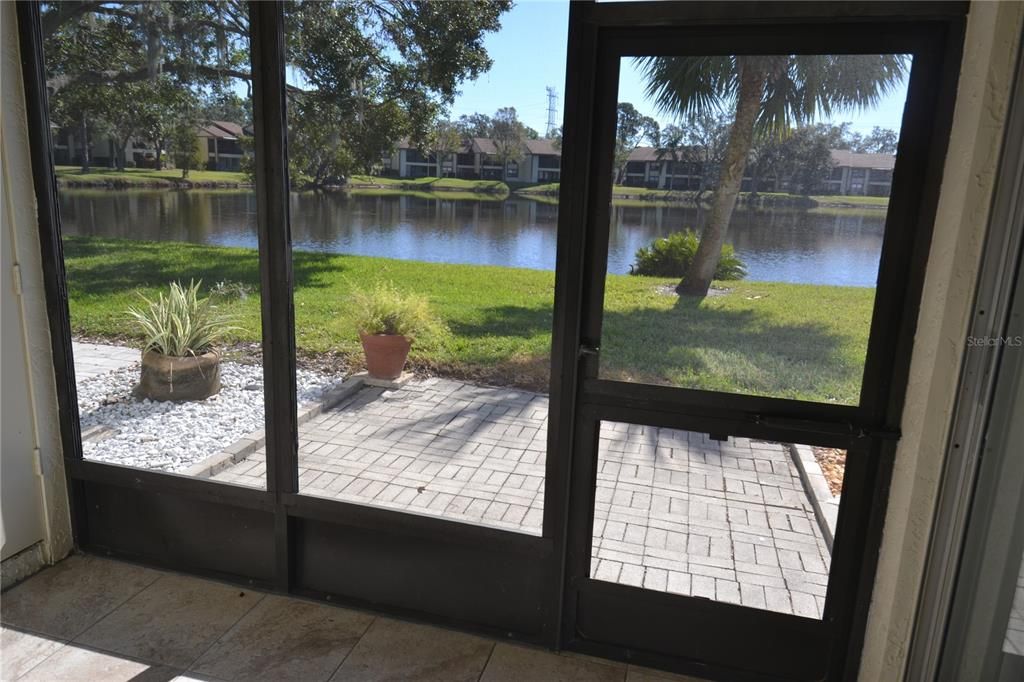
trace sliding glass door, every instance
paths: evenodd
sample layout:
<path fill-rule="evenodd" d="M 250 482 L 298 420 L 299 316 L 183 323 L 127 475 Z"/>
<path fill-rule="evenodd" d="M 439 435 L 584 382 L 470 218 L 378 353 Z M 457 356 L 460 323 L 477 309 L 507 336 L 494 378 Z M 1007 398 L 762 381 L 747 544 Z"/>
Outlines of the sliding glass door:
<path fill-rule="evenodd" d="M 895 443 L 958 65 L 962 7 L 777 6 L 658 3 L 556 4 L 339 2 L 198 3 L 117 7 L 23 4 L 19 12 L 43 250 L 76 541 L 81 549 L 330 601 L 365 606 L 501 636 L 727 679 L 841 677 L 857 659 Z M 516 109 L 522 90 L 487 82 L 532 71 L 559 82 L 565 63 L 565 92 L 547 82 L 536 103 Z"/>

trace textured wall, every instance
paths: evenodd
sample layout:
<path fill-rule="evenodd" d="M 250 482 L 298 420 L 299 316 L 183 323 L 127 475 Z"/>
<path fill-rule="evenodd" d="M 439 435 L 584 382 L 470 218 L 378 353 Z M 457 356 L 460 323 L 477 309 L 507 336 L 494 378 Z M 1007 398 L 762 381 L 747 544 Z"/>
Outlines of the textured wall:
<path fill-rule="evenodd" d="M 2 134 L 2 187 L 4 206 L 2 236 L 21 272 L 20 306 L 4 306 L 2 323 L 22 326 L 23 342 L 31 350 L 22 361 L 25 372 L 18 372 L 15 377 L 3 377 L 3 401 L 16 400 L 32 409 L 25 410 L 32 424 L 23 425 L 29 433 L 28 443 L 39 449 L 43 481 L 35 481 L 36 488 L 12 499 L 3 498 L 5 519 L 8 505 L 21 503 L 32 508 L 45 538 L 42 555 L 48 561 L 60 559 L 70 551 L 72 543 L 58 419 L 56 393 L 42 271 L 19 52 L 15 3 L 0 3 L 0 44 L 2 48 L 0 83 L 2 90 Z M 33 457 L 32 450 L 22 446 L 8 448 L 6 438 L 1 455 L 4 469 Z M 3 272 L 3 287 L 8 288 L 15 286 L 11 272 Z M 3 418 L 11 414 L 5 408 Z"/>
<path fill-rule="evenodd" d="M 901 680 L 907 656 L 945 452 L 976 277 L 992 195 L 1017 48 L 1021 35 L 1024 3 L 973 2 L 970 11 L 953 125 L 918 324 L 902 425 L 903 436 L 898 449 L 860 675 L 862 681 Z"/>

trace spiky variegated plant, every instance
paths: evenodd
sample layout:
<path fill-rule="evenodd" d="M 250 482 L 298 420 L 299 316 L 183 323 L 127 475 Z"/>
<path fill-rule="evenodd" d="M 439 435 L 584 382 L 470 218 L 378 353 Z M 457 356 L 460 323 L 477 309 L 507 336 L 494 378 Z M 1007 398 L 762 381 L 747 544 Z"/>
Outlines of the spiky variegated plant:
<path fill-rule="evenodd" d="M 231 329 L 228 318 L 219 312 L 209 298 L 199 298 L 200 282 L 190 281 L 189 287 L 183 287 L 179 282 L 172 282 L 166 295 L 162 291 L 156 300 L 151 300 L 140 294 L 146 306 L 142 308 L 130 307 L 127 312 L 139 325 L 145 338 L 144 352 L 151 350 L 167 356 L 178 357 L 200 355 L 206 352 Z"/>
<path fill-rule="evenodd" d="M 647 95 L 655 99 L 662 112 L 688 117 L 705 115 L 731 109 L 733 113 L 729 136 L 710 216 L 702 232 L 699 248 L 688 271 L 676 289 L 681 294 L 704 296 L 709 289 L 739 192 L 746 163 L 756 127 L 769 132 L 782 133 L 793 126 L 812 122 L 816 117 L 874 106 L 901 82 L 909 66 L 909 57 L 902 55 L 799 55 L 682 57 L 649 57 L 639 59 L 647 82 Z"/>

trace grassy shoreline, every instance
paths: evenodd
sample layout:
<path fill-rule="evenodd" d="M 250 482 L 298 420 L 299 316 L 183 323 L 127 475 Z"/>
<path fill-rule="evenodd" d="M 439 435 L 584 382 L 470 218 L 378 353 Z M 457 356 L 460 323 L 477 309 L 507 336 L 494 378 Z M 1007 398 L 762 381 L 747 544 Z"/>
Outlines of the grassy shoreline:
<path fill-rule="evenodd" d="M 428 177 L 418 178 L 399 178 L 359 175 L 352 175 L 342 190 L 358 196 L 414 196 L 420 198 L 441 198 L 451 200 L 502 200 L 514 195 L 547 204 L 557 203 L 559 183 L 549 183 L 512 190 L 502 181 Z M 243 172 L 191 170 L 188 179 L 182 179 L 180 170 L 172 169 L 159 170 L 132 168 L 121 171 L 110 169 L 96 169 L 84 175 L 78 167 L 58 166 L 56 170 L 58 185 L 65 188 L 132 189 L 252 189 Z M 888 197 L 854 196 L 821 196 L 801 197 L 787 194 L 763 193 L 752 199 L 749 193 L 740 193 L 740 204 L 757 208 L 789 208 L 821 212 L 856 211 L 871 213 L 887 209 Z M 695 193 L 615 185 L 612 192 L 612 204 L 625 207 L 694 206 L 708 206 L 711 193 L 706 193 L 699 203 L 695 198 Z"/>
<path fill-rule="evenodd" d="M 730 289 L 702 300 L 682 299 L 665 293 L 666 279 L 613 275 L 608 278 L 602 351 L 602 376 L 715 390 L 739 391 L 801 399 L 851 403 L 857 399 L 874 293 L 872 289 L 754 282 L 721 283 Z M 554 279 L 554 272 L 490 266 L 454 265 L 296 251 L 293 258 L 297 346 L 306 356 L 331 356 L 357 367 L 363 360 L 357 334 L 347 318 L 345 302 L 352 289 L 385 279 L 427 296 L 449 331 L 436 337 L 417 341 L 411 359 L 413 366 L 431 373 L 542 390 L 548 382 Z M 138 337 L 124 310 L 139 302 L 138 292 L 152 297 L 174 280 L 202 279 L 205 290 L 222 281 L 247 286 L 249 295 L 220 301 L 239 329 L 230 333 L 229 343 L 251 344 L 260 340 L 259 274 L 256 250 L 179 243 L 67 237 L 65 249 L 72 327 L 78 336 L 124 340 Z"/>
<path fill-rule="evenodd" d="M 418 178 L 401 178 L 360 175 L 352 175 L 344 188 L 351 190 L 387 190 L 421 192 L 444 192 L 475 193 L 495 195 L 508 195 L 510 191 L 508 185 L 501 181 L 487 180 L 472 180 L 453 178 L 424 177 Z"/>
<path fill-rule="evenodd" d="M 778 207 L 789 207 L 813 210 L 823 208 L 888 209 L 888 197 L 845 195 L 817 195 L 808 197 L 783 193 L 762 192 L 754 196 L 747 192 L 741 192 L 739 196 L 740 205 L 755 204 L 763 208 Z M 639 206 L 690 205 L 709 206 L 712 192 L 705 192 L 698 203 L 695 192 L 689 191 L 655 189 L 620 185 L 614 185 L 612 189 L 612 200 L 614 204 Z M 555 182 L 517 189 L 514 194 L 531 198 L 543 198 L 558 199 L 559 183 Z"/>
<path fill-rule="evenodd" d="M 198 188 L 251 187 L 243 172 L 194 170 L 190 171 L 187 179 L 181 178 L 181 169 L 165 169 L 159 170 L 140 168 L 128 168 L 123 171 L 107 168 L 94 168 L 90 173 L 82 173 L 79 166 L 56 166 L 55 171 L 58 185 L 66 187 L 162 188 Z"/>

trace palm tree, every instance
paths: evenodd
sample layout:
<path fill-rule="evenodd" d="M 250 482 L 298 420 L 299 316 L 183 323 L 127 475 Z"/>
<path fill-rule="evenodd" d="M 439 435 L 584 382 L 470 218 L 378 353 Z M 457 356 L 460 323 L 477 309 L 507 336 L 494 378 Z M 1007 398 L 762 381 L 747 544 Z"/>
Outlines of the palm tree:
<path fill-rule="evenodd" d="M 778 55 L 768 56 L 649 57 L 639 59 L 647 82 L 647 95 L 653 98 L 663 113 L 692 117 L 733 109 L 732 123 L 710 216 L 702 232 L 700 244 L 690 267 L 677 288 L 678 294 L 705 296 L 710 286 L 740 189 L 743 175 L 756 128 L 770 134 L 784 134 L 790 127 L 811 122 L 818 116 L 829 117 L 834 113 L 873 107 L 901 82 L 909 65 L 909 58 L 903 55 Z"/>

